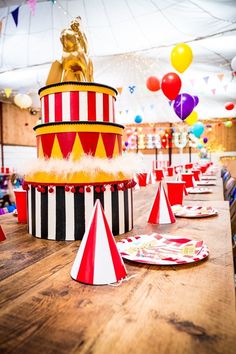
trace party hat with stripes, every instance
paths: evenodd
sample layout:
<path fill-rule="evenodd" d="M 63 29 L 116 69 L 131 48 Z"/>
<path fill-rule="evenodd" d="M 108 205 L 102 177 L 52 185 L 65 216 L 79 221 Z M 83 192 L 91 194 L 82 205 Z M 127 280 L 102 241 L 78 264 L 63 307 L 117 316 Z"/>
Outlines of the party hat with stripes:
<path fill-rule="evenodd" d="M 157 224 L 163 224 L 174 223 L 175 221 L 175 217 L 172 211 L 170 203 L 163 186 L 161 181 L 159 185 L 153 205 L 149 216 L 148 223 Z"/>
<path fill-rule="evenodd" d="M 98 285 L 114 283 L 126 277 L 127 273 L 122 259 L 117 248 L 115 240 L 107 221 L 106 217 L 99 199 L 97 199 L 95 204 L 89 224 L 81 242 L 81 244 L 71 270 L 71 277 L 75 280 L 84 283 L 94 285 Z"/>
<path fill-rule="evenodd" d="M 5 234 L 0 224 L 0 241 L 4 241 L 6 239 Z"/>

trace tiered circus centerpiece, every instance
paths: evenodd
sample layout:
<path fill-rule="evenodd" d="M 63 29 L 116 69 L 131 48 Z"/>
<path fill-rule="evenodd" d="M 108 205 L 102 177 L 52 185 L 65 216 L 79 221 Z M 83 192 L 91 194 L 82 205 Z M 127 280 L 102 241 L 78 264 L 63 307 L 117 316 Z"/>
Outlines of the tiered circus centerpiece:
<path fill-rule="evenodd" d="M 91 215 L 96 199 L 100 200 L 114 236 L 131 230 L 133 226 L 133 213 L 132 188 L 135 184 L 132 178 L 133 173 L 129 156 L 122 156 L 122 140 L 123 126 L 115 123 L 114 105 L 117 93 L 114 88 L 93 82 L 93 66 L 91 61 L 88 57 L 87 40 L 81 29 L 80 17 L 71 23 L 70 28 L 62 31 L 61 40 L 63 47 L 62 62 L 55 61 L 52 65 L 47 81 L 47 85 L 39 90 L 42 114 L 41 123 L 34 128 L 37 139 L 37 161 L 29 168 L 25 178 L 25 183 L 24 187 L 27 191 L 28 205 L 28 221 L 29 233 L 37 237 L 54 240 L 77 240 L 82 238 Z"/>

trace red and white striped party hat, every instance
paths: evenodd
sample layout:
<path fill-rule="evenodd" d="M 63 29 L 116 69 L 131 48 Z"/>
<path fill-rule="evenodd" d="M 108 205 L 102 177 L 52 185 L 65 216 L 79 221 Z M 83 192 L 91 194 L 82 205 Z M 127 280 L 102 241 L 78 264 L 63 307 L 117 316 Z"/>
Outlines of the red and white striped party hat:
<path fill-rule="evenodd" d="M 0 224 L 0 241 L 4 241 L 6 239 L 5 234 Z"/>
<path fill-rule="evenodd" d="M 159 185 L 153 205 L 149 216 L 148 223 L 157 224 L 164 224 L 173 223 L 176 221 L 173 213 L 171 207 L 170 203 L 163 186 L 161 181 Z"/>
<path fill-rule="evenodd" d="M 84 283 L 94 285 L 98 285 L 114 283 L 126 277 L 127 273 L 122 259 L 117 248 L 115 240 L 109 226 L 101 204 L 99 199 L 97 199 L 93 210 L 89 225 L 84 235 L 71 271 L 71 277 L 75 280 Z"/>

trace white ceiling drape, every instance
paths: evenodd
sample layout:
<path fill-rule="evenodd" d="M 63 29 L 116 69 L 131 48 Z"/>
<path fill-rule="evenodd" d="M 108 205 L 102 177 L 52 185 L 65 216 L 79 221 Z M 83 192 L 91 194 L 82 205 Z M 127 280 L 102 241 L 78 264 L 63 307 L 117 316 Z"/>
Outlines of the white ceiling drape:
<path fill-rule="evenodd" d="M 197 109 L 200 119 L 232 116 L 235 112 L 225 110 L 224 105 L 226 101 L 236 101 L 236 78 L 232 76 L 231 61 L 236 55 L 236 4 L 234 0 L 118 0 L 59 0 L 54 3 L 50 1 L 37 1 L 34 16 L 25 1 L 0 1 L 0 20 L 2 24 L 0 43 L 0 91 L 9 86 L 17 92 L 28 92 L 33 96 L 34 106 L 38 106 L 37 90 L 44 85 L 51 62 L 61 57 L 60 31 L 69 26 L 70 21 L 78 15 L 82 17 L 84 30 L 88 38 L 90 54 L 93 60 L 95 69 L 95 81 L 123 89 L 117 101 L 117 119 L 132 123 L 136 114 L 142 115 L 144 121 L 179 121 L 168 101 L 161 91 L 154 93 L 147 90 L 145 83 L 147 78 L 152 75 L 162 78 L 164 74 L 174 70 L 170 63 L 170 52 L 177 43 L 186 42 L 192 49 L 194 57 L 192 64 L 181 76 L 183 86 L 180 92 L 187 92 L 198 96 L 200 101 Z M 16 26 L 11 13 L 19 5 L 18 26 Z M 129 86 L 134 86 L 134 93 L 130 92 Z"/>

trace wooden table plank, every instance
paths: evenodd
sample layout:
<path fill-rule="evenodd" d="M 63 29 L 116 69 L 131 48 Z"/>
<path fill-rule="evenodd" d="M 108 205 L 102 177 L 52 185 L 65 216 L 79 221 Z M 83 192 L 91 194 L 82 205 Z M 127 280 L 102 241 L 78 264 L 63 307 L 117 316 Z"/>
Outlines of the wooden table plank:
<path fill-rule="evenodd" d="M 25 233 L 21 226 L 9 224 L 10 215 L 1 224 L 7 231 L 8 242 L 7 251 L 10 256 L 10 245 L 12 239 L 12 253 L 20 252 L 28 257 L 28 251 L 33 243 L 35 250 L 40 252 L 45 242 L 48 248 L 38 259 L 29 254 L 29 264 L 15 272 L 18 259 L 8 262 L 8 257 L 1 261 L 3 265 L 0 271 L 8 275 L 0 282 L 0 352 L 9 353 L 114 353 L 193 353 L 234 353 L 236 344 L 234 316 L 235 310 L 235 302 L 228 202 L 219 201 L 201 202 L 202 205 L 210 205 L 218 209 L 220 216 L 204 219 L 177 219 L 176 223 L 169 225 L 151 225 L 146 223 L 157 186 L 150 186 L 134 193 L 135 217 L 135 230 L 115 239 L 120 239 L 125 236 L 155 231 L 204 240 L 209 247 L 210 255 L 208 260 L 190 265 L 159 267 L 136 263 L 126 262 L 128 275 L 134 277 L 118 286 L 89 286 L 75 282 L 70 277 L 70 271 L 78 246 L 80 242 L 64 242 L 57 246 L 57 242 L 35 239 Z M 4 245 L 5 241 L 0 243 L 0 254 Z M 195 201 L 188 201 L 187 204 L 194 205 Z M 5 264 L 9 270 L 4 270 Z M 17 242 L 17 233 L 20 229 Z M 19 240 L 23 241 L 23 247 Z"/>
<path fill-rule="evenodd" d="M 49 242 L 46 240 L 41 239 L 37 239 L 34 237 L 29 237 L 29 234 L 27 232 L 27 225 L 23 224 L 17 224 L 17 220 L 13 216 L 12 214 L 8 215 L 7 214 L 1 217 L 1 223 L 5 233 L 6 237 L 6 241 L 2 242 L 0 246 L 1 248 L 0 271 L 0 280 L 1 280 L 25 268 L 49 255 L 58 250 L 68 245 L 66 242 Z"/>

